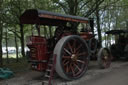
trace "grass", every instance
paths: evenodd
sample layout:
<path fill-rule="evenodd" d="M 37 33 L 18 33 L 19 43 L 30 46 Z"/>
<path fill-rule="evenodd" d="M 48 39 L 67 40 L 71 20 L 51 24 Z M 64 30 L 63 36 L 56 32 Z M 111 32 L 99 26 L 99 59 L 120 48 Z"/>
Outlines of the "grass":
<path fill-rule="evenodd" d="M 9 63 L 8 63 L 6 58 L 6 54 L 4 54 L 3 57 L 3 66 L 4 68 L 8 68 L 14 72 L 23 72 L 28 71 L 30 67 L 29 63 L 28 63 L 26 58 L 21 58 L 21 56 L 19 56 L 19 60 L 20 61 L 16 62 L 16 55 L 14 54 L 9 54 Z"/>

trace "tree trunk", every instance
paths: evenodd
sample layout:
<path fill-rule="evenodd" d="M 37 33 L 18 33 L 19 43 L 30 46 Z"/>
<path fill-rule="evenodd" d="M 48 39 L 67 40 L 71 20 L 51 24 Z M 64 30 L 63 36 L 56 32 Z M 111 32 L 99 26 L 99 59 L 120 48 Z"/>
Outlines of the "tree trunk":
<path fill-rule="evenodd" d="M 128 31 L 128 19 L 126 22 L 126 28 Z"/>
<path fill-rule="evenodd" d="M 14 41 L 15 39 L 15 43 L 16 53 L 16 62 L 20 61 L 19 60 L 18 57 L 19 59 L 18 54 L 18 46 L 16 33 L 16 29 L 15 27 L 14 39 L 15 37 Z"/>
<path fill-rule="evenodd" d="M 2 55 L 2 40 L 3 32 L 3 28 L 1 26 L 0 31 L 0 68 L 3 64 Z"/>
<path fill-rule="evenodd" d="M 21 35 L 20 39 L 21 43 L 21 53 L 23 57 L 25 57 L 25 53 L 24 46 L 24 35 L 23 26 L 24 25 L 20 24 L 20 31 Z"/>
<path fill-rule="evenodd" d="M 6 51 L 7 63 L 9 63 L 9 59 L 8 50 L 8 34 L 7 30 L 9 29 L 6 28 L 5 40 L 6 44 Z"/>
<path fill-rule="evenodd" d="M 98 36 L 99 42 L 99 46 L 102 47 L 102 38 L 100 26 L 100 19 L 98 6 L 96 12 L 97 25 Z"/>
<path fill-rule="evenodd" d="M 3 14 L 0 14 L 0 67 L 4 66 L 3 65 L 2 54 L 2 44 L 3 32 L 3 26 L 2 19 L 1 15 Z M 3 0 L 0 0 L 0 11 L 2 11 L 2 6 Z"/>

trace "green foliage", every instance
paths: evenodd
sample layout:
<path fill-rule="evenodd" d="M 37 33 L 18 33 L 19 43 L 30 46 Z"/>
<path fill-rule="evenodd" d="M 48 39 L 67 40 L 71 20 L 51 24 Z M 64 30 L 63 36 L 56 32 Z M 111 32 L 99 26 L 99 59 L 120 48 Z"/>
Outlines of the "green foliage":
<path fill-rule="evenodd" d="M 7 29 L 8 35 L 8 40 L 14 40 L 15 35 L 18 39 L 17 40 L 18 45 L 22 44 L 19 41 L 21 37 L 20 23 L 19 18 L 23 12 L 27 9 L 35 9 L 46 10 L 60 13 L 65 14 L 75 15 L 85 17 L 93 17 L 96 24 L 96 16 L 95 14 L 97 9 L 99 12 L 100 19 L 100 23 L 101 31 L 104 32 L 113 29 L 128 29 L 128 15 L 127 17 L 128 11 L 128 0 L 0 0 L 0 38 L 1 36 L 0 40 L 2 40 L 2 36 L 1 38 L 2 34 L 4 39 L 5 39 L 5 33 Z M 24 30 L 23 28 L 24 35 L 23 35 L 26 39 L 26 36 L 28 36 L 32 34 L 32 26 L 28 25 L 24 25 Z M 42 35 L 45 35 L 45 31 L 47 31 L 46 35 L 49 36 L 49 32 L 52 31 L 52 36 L 55 29 L 53 29 L 49 30 L 49 27 L 45 26 L 41 26 L 42 29 L 46 29 L 45 28 L 48 30 L 43 30 L 41 31 Z M 97 27 L 95 24 L 95 28 Z M 9 43 L 12 41 L 8 41 Z M 2 42 L 5 43 L 5 41 Z"/>
<path fill-rule="evenodd" d="M 101 19 L 102 23 L 101 24 L 103 31 L 105 31 L 113 29 L 127 29 L 128 28 L 127 25 L 128 16 L 127 15 L 127 11 L 125 10 L 128 10 L 128 5 L 125 4 L 128 4 L 127 1 L 128 0 L 122 0 L 124 1 L 120 0 L 118 0 L 114 3 L 109 3 L 107 7 L 103 10 L 101 10 Z"/>
<path fill-rule="evenodd" d="M 5 68 L 9 68 L 10 69 L 14 72 L 16 73 L 19 72 L 17 73 L 21 72 L 25 72 L 29 70 L 30 69 L 30 65 L 29 65 L 27 60 L 23 58 L 21 58 L 20 57 L 19 62 L 14 62 L 17 60 L 14 58 L 10 58 L 10 63 L 6 63 L 6 59 L 3 59 L 4 63 L 3 64 Z"/>

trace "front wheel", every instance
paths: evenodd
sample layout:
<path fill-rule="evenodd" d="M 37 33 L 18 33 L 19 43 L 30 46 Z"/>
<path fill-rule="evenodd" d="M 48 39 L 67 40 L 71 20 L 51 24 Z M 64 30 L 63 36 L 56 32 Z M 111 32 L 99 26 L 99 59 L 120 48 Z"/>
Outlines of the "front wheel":
<path fill-rule="evenodd" d="M 101 48 L 98 53 L 98 60 L 97 58 L 98 62 L 100 68 L 105 68 L 103 69 L 108 68 L 110 67 L 112 57 L 110 52 L 108 48 Z"/>
<path fill-rule="evenodd" d="M 67 80 L 72 80 L 80 78 L 82 76 L 83 76 L 87 69 L 89 60 L 89 52 L 87 44 L 81 37 L 74 35 L 70 35 L 72 36 L 68 36 L 64 37 L 58 41 L 57 45 L 55 46 L 54 53 L 55 54 L 57 55 L 56 60 L 56 71 L 60 77 L 61 77 Z"/>

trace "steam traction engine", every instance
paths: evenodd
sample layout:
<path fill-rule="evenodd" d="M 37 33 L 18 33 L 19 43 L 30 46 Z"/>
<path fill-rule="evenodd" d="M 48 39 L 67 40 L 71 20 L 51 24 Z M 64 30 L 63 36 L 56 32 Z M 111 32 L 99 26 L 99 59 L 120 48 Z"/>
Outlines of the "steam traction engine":
<path fill-rule="evenodd" d="M 107 42 L 105 43 L 109 46 L 112 56 L 113 56 L 113 60 L 120 59 L 124 59 L 128 60 L 128 30 L 109 30 L 111 31 L 107 31 L 106 34 L 106 41 L 110 41 L 109 38 L 111 35 L 113 38 L 114 43 Z"/>
<path fill-rule="evenodd" d="M 53 71 L 55 66 L 55 70 L 59 76 L 67 80 L 73 80 L 82 77 L 87 70 L 89 61 L 91 58 L 91 56 L 93 56 L 97 53 L 98 43 L 95 37 L 93 30 L 93 20 L 91 20 L 84 18 L 76 16 L 66 15 L 45 11 L 31 9 L 25 11 L 20 18 L 21 25 L 22 24 L 29 24 L 34 25 L 35 23 L 38 34 L 38 35 L 35 36 L 35 35 L 30 36 L 27 41 L 27 45 L 30 50 L 28 53 L 29 55 L 29 61 L 32 65 L 32 68 L 39 71 L 46 71 L 46 73 L 45 77 L 48 77 L 49 79 L 49 84 L 51 80 L 51 76 L 53 76 Z M 111 56 L 109 50 L 106 48 L 101 48 L 100 50 L 99 48 L 98 57 L 97 59 L 101 68 L 106 68 L 110 66 Z M 49 36 L 41 35 L 41 33 L 40 28 L 44 29 L 43 31 L 45 35 L 46 31 L 46 29 L 50 29 L 48 31 L 50 35 L 53 32 L 50 30 L 56 28 L 52 37 L 51 35 Z M 75 25 L 79 26 L 77 27 L 79 28 L 72 27 Z M 46 25 L 51 27 L 45 27 Z"/>

